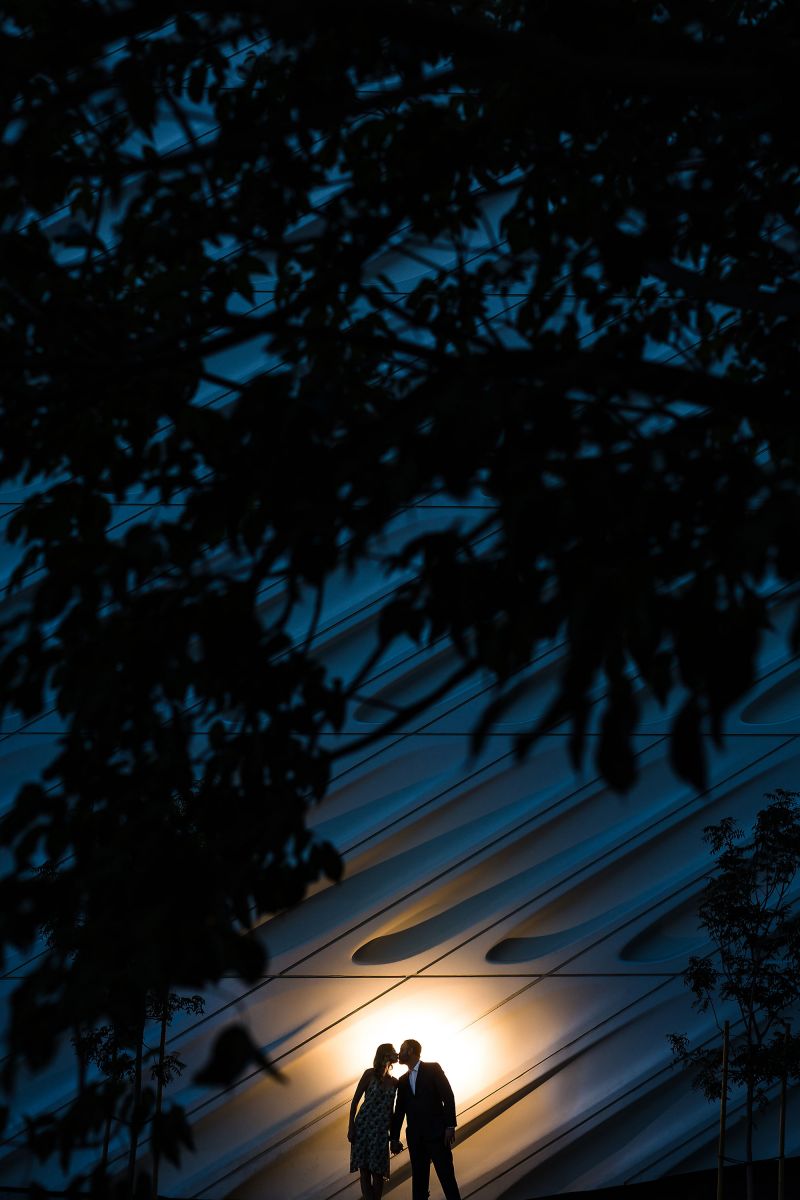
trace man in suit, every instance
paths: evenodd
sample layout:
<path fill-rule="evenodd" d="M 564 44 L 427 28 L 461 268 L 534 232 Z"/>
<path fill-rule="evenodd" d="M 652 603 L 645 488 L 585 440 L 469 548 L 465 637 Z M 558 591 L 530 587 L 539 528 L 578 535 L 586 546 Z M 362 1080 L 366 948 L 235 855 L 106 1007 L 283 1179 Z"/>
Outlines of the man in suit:
<path fill-rule="evenodd" d="M 433 1163 L 446 1200 L 461 1200 L 454 1172 L 452 1149 L 455 1139 L 456 1115 L 453 1091 L 440 1065 L 421 1061 L 421 1044 L 409 1038 L 400 1047 L 398 1061 L 408 1067 L 408 1073 L 399 1079 L 390 1127 L 391 1153 L 398 1153 L 401 1148 L 399 1140 L 404 1118 L 407 1122 L 407 1141 L 412 1169 L 412 1200 L 427 1200 L 429 1192 L 430 1167 Z"/>

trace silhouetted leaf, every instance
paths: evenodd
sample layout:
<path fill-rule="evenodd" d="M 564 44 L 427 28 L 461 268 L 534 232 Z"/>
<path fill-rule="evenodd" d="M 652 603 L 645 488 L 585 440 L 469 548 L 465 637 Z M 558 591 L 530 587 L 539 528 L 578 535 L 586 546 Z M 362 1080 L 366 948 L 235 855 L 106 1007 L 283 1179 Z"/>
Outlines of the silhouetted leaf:
<path fill-rule="evenodd" d="M 226 1086 L 232 1083 L 246 1070 L 254 1066 L 259 1068 L 276 1080 L 283 1081 L 283 1077 L 270 1063 L 260 1048 L 255 1044 L 247 1030 L 241 1024 L 227 1028 L 216 1037 L 208 1061 L 195 1076 L 195 1081 L 202 1084 Z"/>
<path fill-rule="evenodd" d="M 701 791 L 706 785 L 706 765 L 702 734 L 702 715 L 697 702 L 693 697 L 683 705 L 674 722 L 670 738 L 670 760 L 677 774 Z"/>

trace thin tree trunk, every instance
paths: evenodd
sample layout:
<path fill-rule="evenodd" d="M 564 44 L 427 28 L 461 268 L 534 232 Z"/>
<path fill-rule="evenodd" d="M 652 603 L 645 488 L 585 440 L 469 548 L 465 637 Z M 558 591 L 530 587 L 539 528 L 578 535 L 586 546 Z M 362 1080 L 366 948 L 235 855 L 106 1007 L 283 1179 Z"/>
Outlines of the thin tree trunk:
<path fill-rule="evenodd" d="M 133 1200 L 135 1187 L 136 1162 L 141 1121 L 143 1047 L 145 1019 L 143 1013 L 136 1035 L 136 1049 L 134 1083 L 129 1156 L 128 1165 L 128 1190 L 129 1200 Z"/>
<path fill-rule="evenodd" d="M 723 1030 L 722 1057 L 722 1071 L 720 1105 L 720 1112 L 716 1192 L 716 1200 L 723 1200 L 724 1192 L 724 1178 L 727 1116 L 728 1077 L 730 1022 L 725 1020 Z"/>
<path fill-rule="evenodd" d="M 746 1167 L 746 1194 L 747 1200 L 755 1200 L 753 1160 L 753 1127 L 754 1107 L 753 1084 L 748 1081 L 746 1100 L 746 1149 L 745 1153 Z"/>
<path fill-rule="evenodd" d="M 107 1103 L 106 1107 L 101 1162 L 101 1169 L 104 1174 L 108 1165 L 111 1132 L 115 1109 L 115 1102 L 113 1096 Z"/>
<path fill-rule="evenodd" d="M 167 1030 L 169 1015 L 169 992 L 167 991 L 162 1000 L 161 1023 L 155 1107 L 153 1122 L 152 1142 L 153 1150 L 152 1200 L 157 1200 L 160 1162 L 160 1121 L 164 1083 L 163 1074 Z"/>
<path fill-rule="evenodd" d="M 787 1047 L 792 1036 L 792 1027 L 784 1023 L 783 1030 L 783 1062 L 781 1072 L 781 1107 L 778 1113 L 777 1140 L 777 1200 L 783 1200 L 786 1193 L 786 1093 L 788 1069 L 788 1054 Z"/>

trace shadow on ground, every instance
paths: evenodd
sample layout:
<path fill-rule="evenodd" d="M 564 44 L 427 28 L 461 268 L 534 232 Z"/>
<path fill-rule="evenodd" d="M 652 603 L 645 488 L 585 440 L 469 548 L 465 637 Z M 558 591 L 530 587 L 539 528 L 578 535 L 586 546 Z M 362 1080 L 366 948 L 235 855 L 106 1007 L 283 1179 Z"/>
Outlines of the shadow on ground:
<path fill-rule="evenodd" d="M 558 1200 L 568 1196 L 568 1200 L 716 1200 L 716 1170 L 707 1170 L 669 1176 L 651 1181 L 580 1192 L 560 1193 Z M 778 1200 L 778 1173 L 776 1160 L 764 1160 L 755 1163 L 755 1200 Z M 744 1166 L 737 1165 L 725 1168 L 723 1200 L 746 1200 Z M 800 1157 L 786 1160 L 784 1200 L 792 1200 L 800 1194 Z M 547 1196 L 538 1200 L 557 1200 L 556 1196 Z"/>

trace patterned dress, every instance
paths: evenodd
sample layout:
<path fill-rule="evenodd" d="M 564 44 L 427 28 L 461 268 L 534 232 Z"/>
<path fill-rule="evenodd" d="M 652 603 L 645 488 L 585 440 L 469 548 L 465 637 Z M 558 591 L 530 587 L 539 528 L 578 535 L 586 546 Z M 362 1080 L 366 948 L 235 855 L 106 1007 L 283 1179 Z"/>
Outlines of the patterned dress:
<path fill-rule="evenodd" d="M 386 1088 L 374 1077 L 367 1086 L 362 1104 L 355 1118 L 351 1146 L 350 1171 L 354 1172 L 364 1169 L 389 1180 L 389 1126 L 393 1105 L 396 1085 Z"/>

